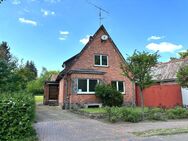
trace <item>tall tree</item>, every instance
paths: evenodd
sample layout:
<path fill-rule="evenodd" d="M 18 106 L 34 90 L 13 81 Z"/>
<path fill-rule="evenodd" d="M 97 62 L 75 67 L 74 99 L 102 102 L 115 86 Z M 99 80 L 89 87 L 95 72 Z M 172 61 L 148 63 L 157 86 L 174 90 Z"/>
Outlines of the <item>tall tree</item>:
<path fill-rule="evenodd" d="M 181 68 L 180 69 L 177 74 L 177 82 L 183 87 L 187 87 L 188 89 L 188 65 L 185 66 Z"/>
<path fill-rule="evenodd" d="M 123 75 L 130 79 L 130 81 L 136 83 L 138 86 L 140 90 L 141 103 L 142 111 L 143 119 L 144 117 L 144 103 L 143 90 L 147 87 L 151 85 L 153 83 L 151 73 L 151 68 L 156 65 L 157 61 L 157 60 L 159 56 L 157 53 L 151 54 L 147 53 L 149 52 L 142 51 L 144 52 L 135 51 L 132 56 L 130 56 L 126 59 L 125 63 L 121 65 L 122 71 L 123 71 Z"/>
<path fill-rule="evenodd" d="M 10 49 L 6 41 L 5 43 L 4 40 L 0 45 L 0 59 L 2 59 L 8 62 L 10 61 L 12 57 L 10 53 Z"/>
<path fill-rule="evenodd" d="M 37 75 L 37 69 L 33 61 L 27 61 L 25 67 L 26 68 L 30 70 L 30 71 L 34 73 L 36 79 Z"/>

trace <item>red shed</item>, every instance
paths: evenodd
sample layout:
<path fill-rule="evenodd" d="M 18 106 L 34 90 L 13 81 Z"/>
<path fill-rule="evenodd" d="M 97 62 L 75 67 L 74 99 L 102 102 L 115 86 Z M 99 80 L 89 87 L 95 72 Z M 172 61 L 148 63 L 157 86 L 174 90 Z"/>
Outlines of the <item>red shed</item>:
<path fill-rule="evenodd" d="M 180 68 L 181 67 L 188 65 L 188 58 L 184 59 L 180 59 L 171 61 L 170 62 L 162 63 L 157 64 L 152 70 L 153 80 L 155 80 L 157 83 L 147 88 L 143 91 L 144 101 L 144 105 L 148 107 L 160 107 L 169 108 L 177 106 L 183 105 L 182 100 L 182 96 L 181 87 L 176 81 L 176 74 Z M 140 97 L 139 90 L 138 86 L 136 86 L 136 103 L 139 107 L 141 105 L 141 101 Z"/>

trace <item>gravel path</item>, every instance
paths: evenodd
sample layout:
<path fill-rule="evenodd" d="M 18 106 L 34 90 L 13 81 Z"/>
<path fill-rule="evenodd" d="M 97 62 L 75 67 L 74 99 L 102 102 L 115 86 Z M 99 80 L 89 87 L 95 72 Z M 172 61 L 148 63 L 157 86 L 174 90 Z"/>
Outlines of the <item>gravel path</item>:
<path fill-rule="evenodd" d="M 188 120 L 183 120 L 163 122 L 152 122 L 130 123 L 120 123 L 112 124 L 108 123 L 83 117 L 65 110 L 62 110 L 58 107 L 49 106 L 37 105 L 37 122 L 35 125 L 40 141 L 178 141 L 176 140 L 187 141 L 188 139 L 188 134 L 182 134 L 170 136 L 166 136 L 162 137 L 160 136 L 156 137 L 140 138 L 134 136 L 129 132 L 138 131 L 142 131 L 150 129 L 167 128 L 184 127 L 188 127 Z"/>

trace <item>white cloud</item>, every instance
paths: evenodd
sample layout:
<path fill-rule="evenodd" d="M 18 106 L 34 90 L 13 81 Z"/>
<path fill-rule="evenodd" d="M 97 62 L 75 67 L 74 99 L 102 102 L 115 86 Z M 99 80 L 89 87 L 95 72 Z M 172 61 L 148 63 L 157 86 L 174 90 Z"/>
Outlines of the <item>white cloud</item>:
<path fill-rule="evenodd" d="M 184 46 L 180 45 L 177 45 L 172 43 L 166 42 L 162 42 L 158 44 L 156 43 L 151 43 L 146 46 L 146 48 L 150 49 L 148 50 L 163 52 L 171 52 L 171 53 L 182 48 Z"/>
<path fill-rule="evenodd" d="M 41 11 L 44 17 L 45 16 L 55 15 L 55 12 L 54 11 L 44 10 L 46 9 L 41 9 Z"/>
<path fill-rule="evenodd" d="M 67 39 L 63 37 L 59 37 L 59 40 L 65 40 Z"/>
<path fill-rule="evenodd" d="M 60 31 L 60 34 L 63 35 L 68 35 L 70 33 L 67 31 Z"/>
<path fill-rule="evenodd" d="M 165 36 L 151 36 L 147 39 L 148 41 L 153 40 L 159 40 L 165 38 Z"/>
<path fill-rule="evenodd" d="M 62 1 L 60 0 L 43 0 L 46 2 L 53 3 L 57 3 Z"/>
<path fill-rule="evenodd" d="M 89 40 L 89 37 L 91 36 L 87 35 L 85 35 L 87 36 L 81 39 L 80 40 L 81 43 L 85 45 L 85 43 L 86 45 Z"/>
<path fill-rule="evenodd" d="M 21 4 L 21 0 L 12 0 L 12 4 L 16 5 Z"/>
<path fill-rule="evenodd" d="M 59 31 L 60 36 L 59 39 L 60 40 L 66 40 L 69 34 L 69 32 L 67 31 Z"/>
<path fill-rule="evenodd" d="M 35 21 L 23 18 L 19 18 L 19 22 L 21 23 L 28 24 L 35 26 L 37 26 L 37 22 Z"/>

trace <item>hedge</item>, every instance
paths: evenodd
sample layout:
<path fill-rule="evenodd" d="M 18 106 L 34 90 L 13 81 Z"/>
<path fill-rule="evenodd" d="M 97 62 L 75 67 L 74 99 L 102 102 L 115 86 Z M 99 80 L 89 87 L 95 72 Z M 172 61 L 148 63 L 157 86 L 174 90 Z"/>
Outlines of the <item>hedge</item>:
<path fill-rule="evenodd" d="M 34 121 L 35 113 L 35 103 L 34 98 L 32 95 L 25 93 L 18 93 L 10 94 L 6 93 L 4 94 L 0 94 L 0 140 L 3 141 L 17 140 L 28 137 L 33 136 L 34 133 L 35 135 L 35 130 L 34 130 L 32 125 Z"/>
<path fill-rule="evenodd" d="M 145 108 L 144 114 L 145 119 L 143 120 L 156 120 L 165 121 L 169 119 L 179 119 L 188 118 L 188 109 L 180 107 L 175 107 L 177 108 L 170 109 L 152 108 Z M 108 116 L 108 120 L 111 122 L 121 121 L 136 122 L 142 121 L 143 119 L 142 120 L 141 108 L 137 108 L 121 107 L 106 107 L 106 112 Z"/>

